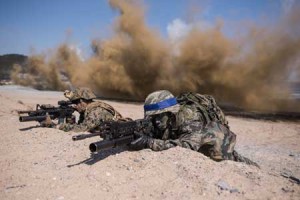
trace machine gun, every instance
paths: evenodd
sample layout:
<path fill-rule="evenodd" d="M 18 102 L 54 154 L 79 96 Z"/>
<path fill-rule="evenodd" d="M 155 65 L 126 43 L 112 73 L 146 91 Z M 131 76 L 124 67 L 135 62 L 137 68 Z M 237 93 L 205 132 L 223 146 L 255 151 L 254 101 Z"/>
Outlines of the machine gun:
<path fill-rule="evenodd" d="M 19 117 L 19 122 L 36 121 L 41 122 L 45 120 L 48 116 L 52 119 L 58 119 L 58 124 L 63 123 L 71 118 L 74 122 L 75 121 L 73 113 L 76 110 L 71 106 L 72 102 L 71 101 L 67 101 L 61 100 L 63 101 L 58 101 L 58 107 L 56 107 L 50 104 L 41 104 L 43 105 L 37 104 L 35 110 L 23 111 L 18 111 Z"/>
<path fill-rule="evenodd" d="M 119 146 L 123 146 L 127 145 L 134 140 L 134 133 L 137 132 L 144 132 L 150 129 L 151 129 L 152 125 L 151 121 L 147 119 L 139 119 L 139 120 L 123 122 L 124 121 L 110 121 L 102 122 L 100 126 L 96 129 L 98 130 L 93 132 L 89 134 L 82 134 L 74 136 L 71 138 L 75 141 L 97 136 L 99 136 L 104 139 L 98 142 L 92 143 L 88 146 L 91 152 L 96 152 L 107 149 L 114 148 Z"/>

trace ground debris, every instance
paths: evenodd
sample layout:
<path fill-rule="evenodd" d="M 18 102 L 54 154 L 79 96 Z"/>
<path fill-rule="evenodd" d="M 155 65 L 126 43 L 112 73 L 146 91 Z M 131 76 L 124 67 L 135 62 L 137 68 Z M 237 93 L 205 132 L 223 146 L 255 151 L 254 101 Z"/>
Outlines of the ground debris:
<path fill-rule="evenodd" d="M 299 185 L 300 185 L 300 179 L 296 177 L 291 174 L 286 172 L 282 172 L 280 175 L 284 177 L 289 179 L 291 181 Z"/>
<path fill-rule="evenodd" d="M 24 184 L 21 184 L 23 185 L 19 185 L 6 187 L 7 191 L 9 189 L 22 188 L 26 187 L 28 185 Z"/>
<path fill-rule="evenodd" d="M 221 190 L 225 190 L 230 192 L 231 193 L 235 193 L 235 192 L 239 193 L 239 190 L 230 186 L 227 182 L 223 180 L 219 180 L 217 184 L 216 184 Z"/>

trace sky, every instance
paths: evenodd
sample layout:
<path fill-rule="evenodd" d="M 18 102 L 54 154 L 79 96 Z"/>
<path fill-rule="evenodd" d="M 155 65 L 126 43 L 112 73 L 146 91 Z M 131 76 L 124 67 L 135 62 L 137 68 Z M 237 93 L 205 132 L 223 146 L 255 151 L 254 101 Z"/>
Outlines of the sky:
<path fill-rule="evenodd" d="M 79 54 L 87 55 L 91 40 L 95 38 L 105 38 L 109 36 L 112 31 L 112 25 L 118 14 L 115 10 L 111 9 L 107 0 L 0 0 L 0 55 L 14 53 L 29 55 L 34 52 L 39 52 L 58 47 L 58 45 L 64 42 L 69 42 L 77 49 Z M 233 26 L 237 26 L 238 22 L 243 21 L 247 21 L 259 24 L 262 19 L 268 19 L 263 22 L 273 23 L 293 6 L 296 0 L 187 0 L 144 0 L 145 10 L 145 20 L 148 25 L 159 32 L 163 37 L 170 38 L 175 38 L 187 29 L 192 21 L 199 20 L 204 27 L 214 23 L 217 19 L 221 19 L 225 22 L 224 31 L 226 34 L 230 35 Z"/>

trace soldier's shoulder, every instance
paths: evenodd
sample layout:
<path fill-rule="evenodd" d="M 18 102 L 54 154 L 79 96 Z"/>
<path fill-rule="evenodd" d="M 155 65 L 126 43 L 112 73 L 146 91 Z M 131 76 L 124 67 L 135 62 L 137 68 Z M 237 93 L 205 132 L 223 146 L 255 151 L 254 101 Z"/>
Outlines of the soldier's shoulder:
<path fill-rule="evenodd" d="M 185 105 L 180 105 L 180 110 L 179 108 L 178 114 L 183 115 L 189 115 L 195 112 L 197 112 L 197 107 L 196 109 L 195 105 L 191 104 L 192 105 L 188 104 L 183 104 Z"/>
<path fill-rule="evenodd" d="M 95 101 L 91 103 L 87 106 L 86 111 L 86 113 L 89 113 L 96 110 L 100 112 L 109 113 L 111 113 L 113 116 L 115 112 L 116 114 L 116 110 L 110 105 L 101 101 Z"/>
<path fill-rule="evenodd" d="M 195 109 L 193 105 L 181 105 L 180 108 L 179 112 L 177 114 L 177 119 L 179 124 L 183 124 L 185 122 L 190 120 L 194 120 L 199 118 L 199 114 L 196 109 Z"/>
<path fill-rule="evenodd" d="M 107 108 L 105 109 L 110 108 L 112 107 L 108 104 L 101 101 L 94 101 L 88 105 L 87 108 L 87 109 L 96 108 L 105 108 L 103 109 Z"/>
<path fill-rule="evenodd" d="M 104 107 L 106 106 L 101 102 L 96 101 L 94 102 L 93 102 L 89 104 L 88 105 L 86 108 L 86 112 L 88 112 L 88 113 L 95 110 L 108 110 Z"/>

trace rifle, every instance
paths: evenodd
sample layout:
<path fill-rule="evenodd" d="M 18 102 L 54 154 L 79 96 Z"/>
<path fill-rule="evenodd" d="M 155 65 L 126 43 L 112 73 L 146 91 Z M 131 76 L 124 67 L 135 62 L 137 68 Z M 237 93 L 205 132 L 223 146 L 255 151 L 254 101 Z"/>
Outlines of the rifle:
<path fill-rule="evenodd" d="M 36 121 L 41 122 L 45 120 L 48 114 L 51 119 L 58 119 L 58 124 L 62 123 L 67 119 L 72 119 L 73 115 L 73 112 L 76 110 L 71 106 L 72 102 L 71 101 L 67 101 L 61 100 L 63 101 L 58 101 L 58 107 L 56 107 L 50 104 L 41 104 L 43 105 L 37 104 L 35 110 L 23 111 L 18 111 L 19 117 L 19 122 Z M 23 116 L 24 114 L 28 116 Z"/>
<path fill-rule="evenodd" d="M 82 134 L 71 137 L 73 141 L 81 140 L 92 137 L 99 136 L 104 139 L 103 140 L 98 142 L 92 143 L 88 146 L 91 152 L 96 152 L 107 149 L 114 148 L 121 146 L 124 146 L 130 144 L 134 139 L 134 132 L 139 132 L 143 131 L 144 132 L 152 127 L 152 122 L 148 119 L 141 119 L 137 120 L 124 122 L 122 121 L 110 121 L 102 122 L 100 126 L 96 129 L 98 130 L 93 132 L 89 134 Z"/>

